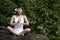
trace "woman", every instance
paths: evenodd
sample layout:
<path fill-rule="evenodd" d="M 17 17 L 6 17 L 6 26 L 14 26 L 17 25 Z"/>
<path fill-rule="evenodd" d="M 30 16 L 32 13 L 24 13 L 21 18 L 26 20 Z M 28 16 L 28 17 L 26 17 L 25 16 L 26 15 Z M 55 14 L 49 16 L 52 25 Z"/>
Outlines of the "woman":
<path fill-rule="evenodd" d="M 23 29 L 24 24 L 25 25 L 29 25 L 29 23 L 26 16 L 24 15 L 22 15 L 22 9 L 23 8 L 19 7 L 15 10 L 17 13 L 17 15 L 13 15 L 11 21 L 10 20 L 10 25 L 14 26 L 14 28 L 12 28 L 9 26 L 6 28 L 13 33 L 15 35 L 20 35 L 24 36 L 25 33 L 30 32 L 30 28 Z"/>

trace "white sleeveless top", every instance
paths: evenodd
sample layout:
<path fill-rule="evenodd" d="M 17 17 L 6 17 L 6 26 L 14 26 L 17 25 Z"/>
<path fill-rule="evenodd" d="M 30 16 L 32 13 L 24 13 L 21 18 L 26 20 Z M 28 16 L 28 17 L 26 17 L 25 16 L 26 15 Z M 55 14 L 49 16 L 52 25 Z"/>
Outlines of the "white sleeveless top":
<path fill-rule="evenodd" d="M 23 24 L 19 25 L 15 25 L 14 29 L 15 33 L 19 33 L 23 31 Z M 19 21 L 20 23 L 24 23 L 24 19 L 23 16 L 22 16 Z M 16 16 L 14 19 L 15 24 L 16 23 L 18 22 L 18 18 Z"/>

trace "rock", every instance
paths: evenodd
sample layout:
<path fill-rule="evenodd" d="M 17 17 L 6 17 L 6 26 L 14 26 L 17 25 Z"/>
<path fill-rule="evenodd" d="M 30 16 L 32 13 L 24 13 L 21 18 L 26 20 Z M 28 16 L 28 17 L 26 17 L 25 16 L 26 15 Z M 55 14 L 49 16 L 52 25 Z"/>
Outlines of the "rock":
<path fill-rule="evenodd" d="M 0 40 L 49 40 L 47 37 L 39 34 L 28 34 L 23 37 L 20 37 L 14 38 L 14 36 L 12 36 L 12 35 L 8 30 L 4 28 L 0 28 Z"/>

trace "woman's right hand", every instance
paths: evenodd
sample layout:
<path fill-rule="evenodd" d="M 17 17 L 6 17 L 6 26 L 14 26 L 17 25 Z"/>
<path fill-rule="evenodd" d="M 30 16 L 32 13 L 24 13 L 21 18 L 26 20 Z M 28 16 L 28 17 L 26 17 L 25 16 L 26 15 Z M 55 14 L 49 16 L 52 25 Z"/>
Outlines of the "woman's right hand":
<path fill-rule="evenodd" d="M 20 26 L 20 25 L 19 21 L 18 23 L 15 24 L 19 26 Z"/>

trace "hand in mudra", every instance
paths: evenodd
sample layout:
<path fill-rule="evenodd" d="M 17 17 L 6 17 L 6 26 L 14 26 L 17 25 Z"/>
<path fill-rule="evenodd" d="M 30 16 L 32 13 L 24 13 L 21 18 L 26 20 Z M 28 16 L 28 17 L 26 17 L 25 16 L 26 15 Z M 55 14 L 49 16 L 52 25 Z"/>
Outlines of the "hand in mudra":
<path fill-rule="evenodd" d="M 19 26 L 22 24 L 18 19 L 18 22 L 15 24 Z"/>
<path fill-rule="evenodd" d="M 17 25 L 19 26 L 23 23 L 18 22 Z"/>
<path fill-rule="evenodd" d="M 16 24 L 19 26 L 22 24 L 20 23 Z"/>

